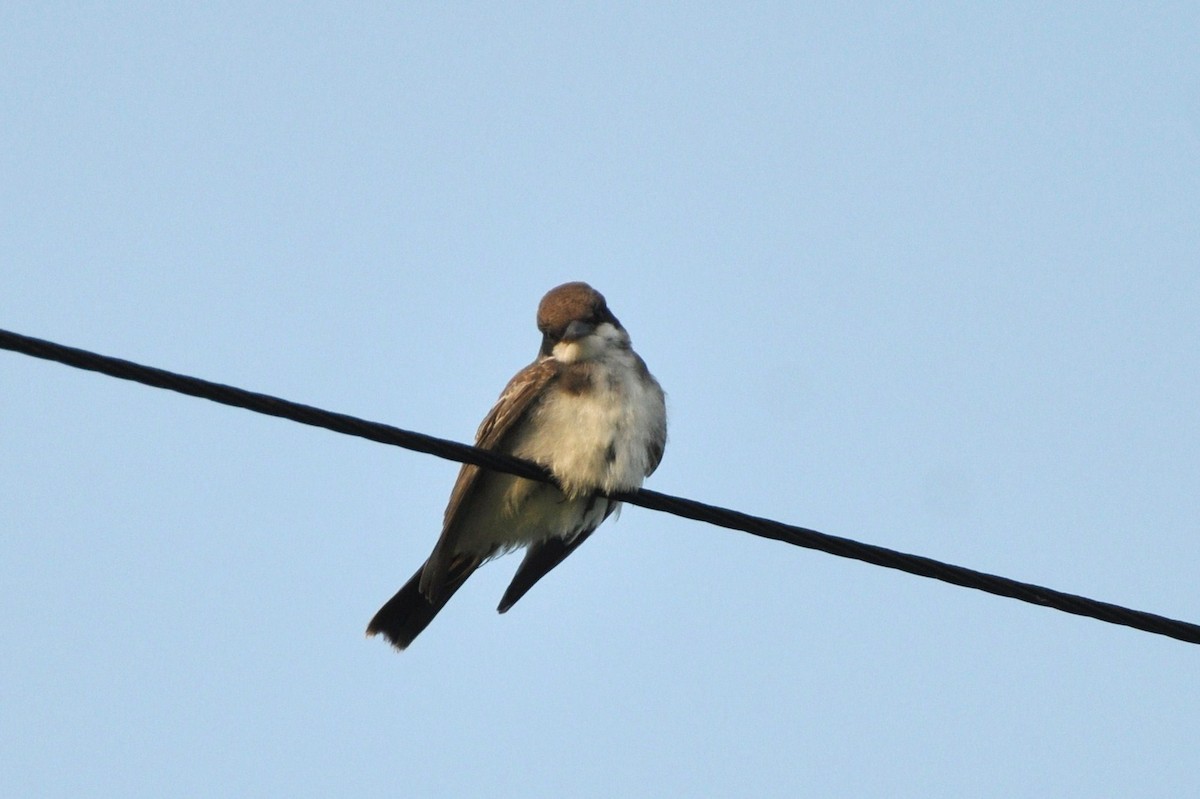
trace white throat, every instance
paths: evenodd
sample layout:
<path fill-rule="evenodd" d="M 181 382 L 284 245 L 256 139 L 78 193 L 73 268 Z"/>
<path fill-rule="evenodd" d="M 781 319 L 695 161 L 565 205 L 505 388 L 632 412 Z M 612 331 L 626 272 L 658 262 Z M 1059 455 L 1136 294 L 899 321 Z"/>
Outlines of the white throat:
<path fill-rule="evenodd" d="M 589 335 L 570 341 L 560 341 L 552 348 L 552 356 L 561 363 L 570 364 L 586 361 L 601 359 L 614 350 L 627 347 L 629 343 L 629 338 L 626 332 L 608 322 L 603 322 Z"/>

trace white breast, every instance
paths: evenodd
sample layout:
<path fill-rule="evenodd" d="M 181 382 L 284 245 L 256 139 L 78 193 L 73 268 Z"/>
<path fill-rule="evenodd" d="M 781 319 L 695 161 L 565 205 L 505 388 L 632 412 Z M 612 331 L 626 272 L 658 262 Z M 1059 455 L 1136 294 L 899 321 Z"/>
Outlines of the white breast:
<path fill-rule="evenodd" d="M 470 515 L 460 531 L 459 549 L 495 554 L 553 536 L 571 538 L 600 524 L 608 513 L 609 502 L 593 499 L 592 493 L 639 487 L 651 465 L 649 450 L 665 436 L 665 408 L 662 390 L 653 379 L 643 379 L 643 369 L 636 356 L 626 349 L 620 349 L 592 362 L 591 389 L 574 394 L 561 387 L 552 388 L 513 435 L 510 453 L 546 465 L 563 485 L 567 499 L 553 486 L 494 472 L 480 477 L 476 506 L 493 510 Z"/>
<path fill-rule="evenodd" d="M 555 347 L 555 358 L 566 365 L 583 365 L 590 378 L 585 390 L 572 392 L 566 377 L 547 391 L 508 439 L 508 452 L 544 465 L 556 476 L 568 497 L 549 485 L 494 472 L 480 477 L 476 506 L 493 510 L 472 514 L 461 530 L 460 549 L 496 553 L 553 536 L 571 538 L 602 523 L 610 503 L 593 499 L 593 492 L 638 488 L 651 468 L 652 451 L 660 452 L 666 433 L 664 393 L 629 347 L 626 332 L 605 323 L 591 336 Z"/>
<path fill-rule="evenodd" d="M 649 451 L 654 441 L 662 438 L 665 430 L 665 405 L 662 390 L 653 379 L 643 379 L 644 371 L 636 356 L 629 349 L 611 349 L 592 362 L 590 389 L 576 394 L 561 390 L 551 391 L 534 412 L 523 432 L 514 443 L 513 454 L 545 464 L 557 477 L 569 494 L 578 496 L 597 490 L 609 491 L 639 487 L 651 465 Z"/>

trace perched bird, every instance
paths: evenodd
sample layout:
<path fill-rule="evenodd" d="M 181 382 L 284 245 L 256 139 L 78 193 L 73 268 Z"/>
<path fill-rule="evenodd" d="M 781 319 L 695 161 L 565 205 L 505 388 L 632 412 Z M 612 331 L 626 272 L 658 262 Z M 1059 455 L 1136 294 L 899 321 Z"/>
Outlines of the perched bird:
<path fill-rule="evenodd" d="M 666 440 L 666 416 L 663 390 L 631 347 L 629 335 L 609 309 L 603 296 L 585 282 L 570 282 L 550 290 L 540 302 L 536 321 L 543 338 L 537 359 L 514 376 L 478 429 L 475 445 L 536 462 L 549 470 L 562 488 L 466 464 L 460 471 L 445 510 L 441 535 L 427 561 L 378 612 L 367 627 L 367 635 L 383 634 L 397 649 L 405 649 L 421 633 L 465 581 L 485 560 L 523 546 L 527 551 L 497 609 L 503 614 L 538 581 L 576 549 L 620 504 L 602 494 L 639 487 L 660 463 Z"/>

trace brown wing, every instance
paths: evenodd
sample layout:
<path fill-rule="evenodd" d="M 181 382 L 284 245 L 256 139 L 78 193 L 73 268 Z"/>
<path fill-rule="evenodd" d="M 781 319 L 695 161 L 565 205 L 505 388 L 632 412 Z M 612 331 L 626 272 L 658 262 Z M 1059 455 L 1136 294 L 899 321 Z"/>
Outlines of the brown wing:
<path fill-rule="evenodd" d="M 485 449 L 499 449 L 510 431 L 525 415 L 547 386 L 559 373 L 560 365 L 552 359 L 542 359 L 527 366 L 511 379 L 495 405 L 483 420 L 476 434 L 476 446 Z M 444 517 L 442 533 L 425 567 L 420 584 L 421 592 L 433 601 L 441 593 L 450 561 L 455 553 L 460 517 L 478 487 L 482 469 L 473 465 L 463 465 L 451 493 Z"/>

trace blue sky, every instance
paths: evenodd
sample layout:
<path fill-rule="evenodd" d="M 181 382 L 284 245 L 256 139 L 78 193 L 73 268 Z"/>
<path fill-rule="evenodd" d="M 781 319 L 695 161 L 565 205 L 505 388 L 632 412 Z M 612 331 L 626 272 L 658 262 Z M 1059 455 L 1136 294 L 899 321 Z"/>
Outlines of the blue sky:
<path fill-rule="evenodd" d="M 0 327 L 464 441 L 512 374 L 536 355 L 535 303 L 554 284 L 584 278 L 603 291 L 669 395 L 671 443 L 649 487 L 1192 621 L 1200 620 L 1200 369 L 1200 14 L 1194 5 L 659 5 L 9 4 L 0 13 Z M 454 464 L 0 352 L 0 794 L 15 796 L 289 795 L 294 796 L 1178 796 L 1193 785 L 1200 714 L 1196 647 L 629 507 L 502 618 L 493 611 L 518 559 L 488 564 L 405 654 L 361 636 L 367 620 L 433 548 Z"/>

